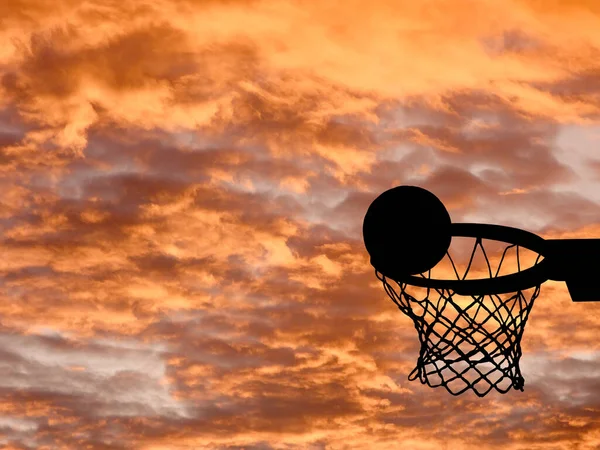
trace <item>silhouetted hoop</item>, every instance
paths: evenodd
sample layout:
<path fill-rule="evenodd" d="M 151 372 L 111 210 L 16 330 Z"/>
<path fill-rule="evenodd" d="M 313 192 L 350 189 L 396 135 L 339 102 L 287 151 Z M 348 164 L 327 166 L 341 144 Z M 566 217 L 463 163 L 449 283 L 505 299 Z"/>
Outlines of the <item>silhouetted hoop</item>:
<path fill-rule="evenodd" d="M 548 247 L 545 239 L 533 233 L 516 228 L 501 225 L 470 223 L 453 223 L 451 227 L 452 237 L 465 237 L 474 238 L 479 241 L 483 239 L 498 241 L 524 248 L 532 251 L 545 258 L 531 267 L 515 273 L 489 278 L 462 280 L 458 279 L 432 279 L 422 274 L 417 276 L 413 275 L 398 275 L 391 273 L 379 272 L 400 284 L 404 283 L 415 286 L 427 288 L 452 291 L 459 295 L 471 296 L 476 295 L 491 295 L 515 292 L 531 288 L 539 285 L 547 280 L 548 268 L 547 255 Z"/>

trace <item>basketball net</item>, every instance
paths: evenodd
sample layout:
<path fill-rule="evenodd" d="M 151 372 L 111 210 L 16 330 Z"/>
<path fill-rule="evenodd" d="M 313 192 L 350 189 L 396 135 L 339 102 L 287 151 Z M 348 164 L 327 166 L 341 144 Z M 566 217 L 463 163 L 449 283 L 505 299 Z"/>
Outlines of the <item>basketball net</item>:
<path fill-rule="evenodd" d="M 520 345 L 527 319 L 540 290 L 539 284 L 533 288 L 509 294 L 464 296 L 447 289 L 417 288 L 406 283 L 398 283 L 376 271 L 376 275 L 382 282 L 386 292 L 402 312 L 412 320 L 417 331 L 421 345 L 416 367 L 409 376 L 410 381 L 417 379 L 431 387 L 444 386 L 452 395 L 459 395 L 470 389 L 481 398 L 494 389 L 501 393 L 505 393 L 512 388 L 523 391 L 524 381 L 519 368 L 519 361 L 522 354 Z M 490 262 L 483 247 L 481 239 L 477 238 L 466 270 L 461 279 L 451 256 L 447 254 L 458 279 L 464 280 L 471 270 L 473 258 L 479 247 L 482 251 L 491 277 L 497 276 L 508 250 L 516 247 L 518 256 L 519 246 L 509 245 L 505 248 L 496 275 L 492 272 Z"/>

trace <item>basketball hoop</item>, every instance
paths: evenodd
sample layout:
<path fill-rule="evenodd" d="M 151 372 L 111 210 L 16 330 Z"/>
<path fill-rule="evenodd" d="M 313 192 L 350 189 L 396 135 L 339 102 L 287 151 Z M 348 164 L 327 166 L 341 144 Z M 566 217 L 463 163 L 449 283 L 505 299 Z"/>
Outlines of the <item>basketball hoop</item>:
<path fill-rule="evenodd" d="M 453 395 L 459 395 L 470 389 L 481 398 L 493 389 L 505 394 L 512 388 L 523 391 L 524 380 L 519 367 L 521 352 L 520 344 L 526 322 L 532 307 L 540 292 L 540 284 L 529 290 L 518 290 L 514 293 L 460 294 L 442 282 L 426 277 L 421 278 L 420 286 L 404 281 L 395 282 L 376 270 L 376 274 L 382 283 L 387 294 L 403 313 L 413 321 L 418 334 L 421 347 L 416 366 L 409 376 L 409 380 L 419 379 L 422 383 L 434 387 L 442 386 Z M 487 253 L 483 251 L 489 270 L 490 280 L 497 278 L 507 251 L 517 246 L 509 244 L 505 250 L 496 273 L 492 272 Z M 470 263 L 462 277 L 448 252 L 448 256 L 456 275 L 456 281 L 465 280 L 471 267 Z M 442 286 L 437 288 L 429 286 L 424 293 L 417 293 L 415 287 L 421 287 L 430 283 L 435 286 L 436 282 Z M 479 247 L 483 249 L 482 239 L 476 238 L 470 261 Z M 541 254 L 536 261 L 536 268 Z"/>
<path fill-rule="evenodd" d="M 512 389 L 523 391 L 525 382 L 519 367 L 523 332 L 533 305 L 540 293 L 541 284 L 548 280 L 565 281 L 573 301 L 600 301 L 600 294 L 597 284 L 597 261 L 600 254 L 600 239 L 584 239 L 548 240 L 527 231 L 499 225 L 468 223 L 452 223 L 442 202 L 430 192 L 414 186 L 400 186 L 382 193 L 369 207 L 363 223 L 364 241 L 377 277 L 383 284 L 385 291 L 399 309 L 413 321 L 421 346 L 415 369 L 409 374 L 409 380 L 417 379 L 431 387 L 442 386 L 454 396 L 471 390 L 480 398 L 493 390 L 504 393 Z M 449 252 L 450 242 L 457 237 L 474 239 L 473 251 L 462 275 Z M 483 243 L 484 239 L 505 243 L 497 270 L 493 270 Z M 477 250 L 484 256 L 487 270 L 483 277 L 468 279 Z M 449 262 L 455 275 L 450 278 L 432 278 L 432 269 L 445 259 Z M 507 252 L 516 250 L 516 269 L 507 275 L 500 274 Z M 519 254 L 523 248 L 537 255 L 532 266 L 523 268 Z M 406 218 L 407 210 L 416 217 L 413 221 Z"/>

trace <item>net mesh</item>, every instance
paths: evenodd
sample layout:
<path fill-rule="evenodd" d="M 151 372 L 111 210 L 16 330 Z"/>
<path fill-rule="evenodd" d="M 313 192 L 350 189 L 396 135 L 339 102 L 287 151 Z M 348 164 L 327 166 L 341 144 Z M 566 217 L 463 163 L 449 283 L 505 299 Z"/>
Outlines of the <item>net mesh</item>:
<path fill-rule="evenodd" d="M 493 389 L 503 394 L 512 388 L 523 391 L 524 379 L 520 372 L 521 340 L 528 316 L 540 291 L 540 285 L 525 290 L 503 295 L 483 295 L 461 296 L 450 290 L 417 288 L 406 283 L 397 283 L 376 271 L 376 275 L 383 283 L 386 292 L 402 312 L 412 320 L 417 331 L 421 346 L 416 366 L 409 376 L 410 381 L 417 379 L 431 387 L 444 386 L 452 395 L 459 395 L 470 389 L 482 398 Z M 493 272 L 481 239 L 477 239 L 464 274 L 460 276 L 455 263 L 449 253 L 447 255 L 457 279 L 466 279 L 471 271 L 475 253 L 480 250 L 487 266 L 486 276 L 498 277 L 508 251 L 514 248 L 517 258 L 517 271 L 521 270 L 518 245 L 508 245 L 502 254 L 497 270 Z M 432 277 L 429 272 L 422 277 Z M 539 262 L 539 255 L 534 263 Z"/>

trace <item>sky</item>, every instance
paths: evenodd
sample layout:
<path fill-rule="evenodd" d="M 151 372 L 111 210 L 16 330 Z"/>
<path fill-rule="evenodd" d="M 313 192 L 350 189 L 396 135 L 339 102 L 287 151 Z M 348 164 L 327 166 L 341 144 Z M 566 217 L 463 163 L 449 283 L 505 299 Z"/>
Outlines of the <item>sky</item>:
<path fill-rule="evenodd" d="M 564 283 L 545 282 L 524 330 L 521 365 L 526 390 L 477 397 L 470 392 L 458 397 L 408 380 L 420 347 L 414 325 L 387 297 L 370 264 L 360 233 L 366 208 L 381 192 L 400 184 L 418 185 L 433 191 L 446 205 L 454 222 L 474 221 L 515 226 L 549 237 L 600 237 L 600 4 L 595 0 L 344 0 L 146 0 L 8 0 L 0 3 L 0 445 L 7 449 L 265 450 L 272 449 L 597 449 L 600 444 L 600 304 L 571 302 Z"/>

